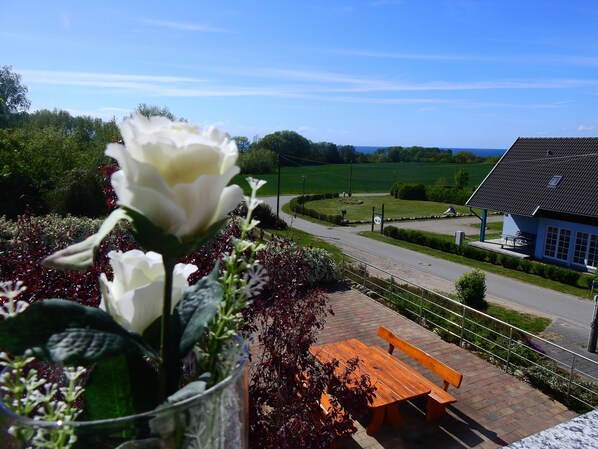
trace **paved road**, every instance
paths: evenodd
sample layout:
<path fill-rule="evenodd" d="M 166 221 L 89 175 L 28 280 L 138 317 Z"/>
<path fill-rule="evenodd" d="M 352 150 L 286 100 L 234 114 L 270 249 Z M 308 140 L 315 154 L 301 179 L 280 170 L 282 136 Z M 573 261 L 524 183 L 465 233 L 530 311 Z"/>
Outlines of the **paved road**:
<path fill-rule="evenodd" d="M 366 238 L 355 234 L 355 229 L 350 227 L 324 226 L 284 214 L 281 209 L 280 214 L 291 226 L 327 240 L 340 246 L 346 253 L 378 266 L 402 278 L 435 290 L 453 291 L 455 281 L 464 273 L 470 270 L 469 267 Z M 598 354 L 590 354 L 585 351 L 594 306 L 592 302 L 487 272 L 487 292 L 489 300 L 513 306 L 520 309 L 551 317 L 555 319 L 548 332 L 554 335 L 556 342 L 583 355 L 598 361 Z M 276 197 L 263 198 L 276 212 Z M 292 198 L 286 196 L 280 198 L 280 208 Z"/>

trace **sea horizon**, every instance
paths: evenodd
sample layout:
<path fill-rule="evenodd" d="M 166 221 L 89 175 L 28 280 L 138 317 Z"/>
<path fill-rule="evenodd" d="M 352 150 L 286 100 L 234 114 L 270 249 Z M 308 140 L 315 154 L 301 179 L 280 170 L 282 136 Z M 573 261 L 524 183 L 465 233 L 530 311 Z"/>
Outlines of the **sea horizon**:
<path fill-rule="evenodd" d="M 437 147 L 443 150 L 451 150 L 455 154 L 459 152 L 469 152 L 476 155 L 481 157 L 502 156 L 508 149 L 484 148 L 475 148 L 441 147 Z M 384 148 L 388 148 L 388 146 L 354 146 L 355 150 L 359 152 L 369 154 L 374 153 L 377 149 Z"/>

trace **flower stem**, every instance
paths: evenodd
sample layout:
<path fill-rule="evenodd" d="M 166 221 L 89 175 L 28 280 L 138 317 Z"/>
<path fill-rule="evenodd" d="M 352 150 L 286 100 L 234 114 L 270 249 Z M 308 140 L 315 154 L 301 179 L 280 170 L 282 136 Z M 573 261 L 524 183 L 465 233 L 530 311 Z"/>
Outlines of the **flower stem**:
<path fill-rule="evenodd" d="M 160 396 L 162 400 L 176 391 L 178 386 L 178 352 L 173 332 L 172 305 L 173 272 L 177 261 L 162 254 L 165 275 L 161 329 L 160 346 L 161 364 L 159 376 L 160 376 Z"/>

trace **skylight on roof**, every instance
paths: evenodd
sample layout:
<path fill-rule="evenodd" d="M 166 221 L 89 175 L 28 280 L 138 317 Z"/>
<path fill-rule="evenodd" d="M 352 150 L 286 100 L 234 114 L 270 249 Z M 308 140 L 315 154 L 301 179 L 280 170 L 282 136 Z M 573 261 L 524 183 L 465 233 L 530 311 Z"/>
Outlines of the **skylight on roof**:
<path fill-rule="evenodd" d="M 558 175 L 556 175 L 549 181 L 548 186 L 549 187 L 556 187 L 560 182 L 562 178 L 562 176 Z"/>

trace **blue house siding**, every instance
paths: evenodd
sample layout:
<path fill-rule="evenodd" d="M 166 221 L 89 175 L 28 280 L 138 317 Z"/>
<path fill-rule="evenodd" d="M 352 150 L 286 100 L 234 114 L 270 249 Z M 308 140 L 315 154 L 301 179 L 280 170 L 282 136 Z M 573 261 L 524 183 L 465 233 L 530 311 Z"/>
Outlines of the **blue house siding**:
<path fill-rule="evenodd" d="M 590 261 L 589 267 L 582 263 L 575 263 L 574 258 L 578 233 L 585 233 L 591 236 L 594 235 L 598 236 L 598 226 L 594 226 L 547 218 L 539 218 L 538 221 L 536 243 L 534 257 L 539 260 L 562 264 L 579 268 L 584 268 L 595 269 L 597 263 Z M 559 252 L 557 247 L 555 254 L 546 255 L 546 246 L 554 243 L 555 232 L 551 236 L 551 241 L 547 243 L 547 237 L 549 228 L 556 229 L 557 244 L 565 237 L 568 232 L 568 242 L 566 254 L 566 259 L 563 258 L 562 250 L 559 258 L 558 254 Z M 561 244 L 560 250 L 564 249 Z"/>
<path fill-rule="evenodd" d="M 584 224 L 548 218 L 540 218 L 511 214 L 505 214 L 503 224 L 503 234 L 510 235 L 516 235 L 518 231 L 536 235 L 534 251 L 533 255 L 535 259 L 579 269 L 587 269 L 593 272 L 598 266 L 598 226 Z"/>
<path fill-rule="evenodd" d="M 516 235 L 518 231 L 522 232 L 536 235 L 538 226 L 538 218 L 506 213 L 504 214 L 503 229 L 503 234 L 510 235 Z"/>

